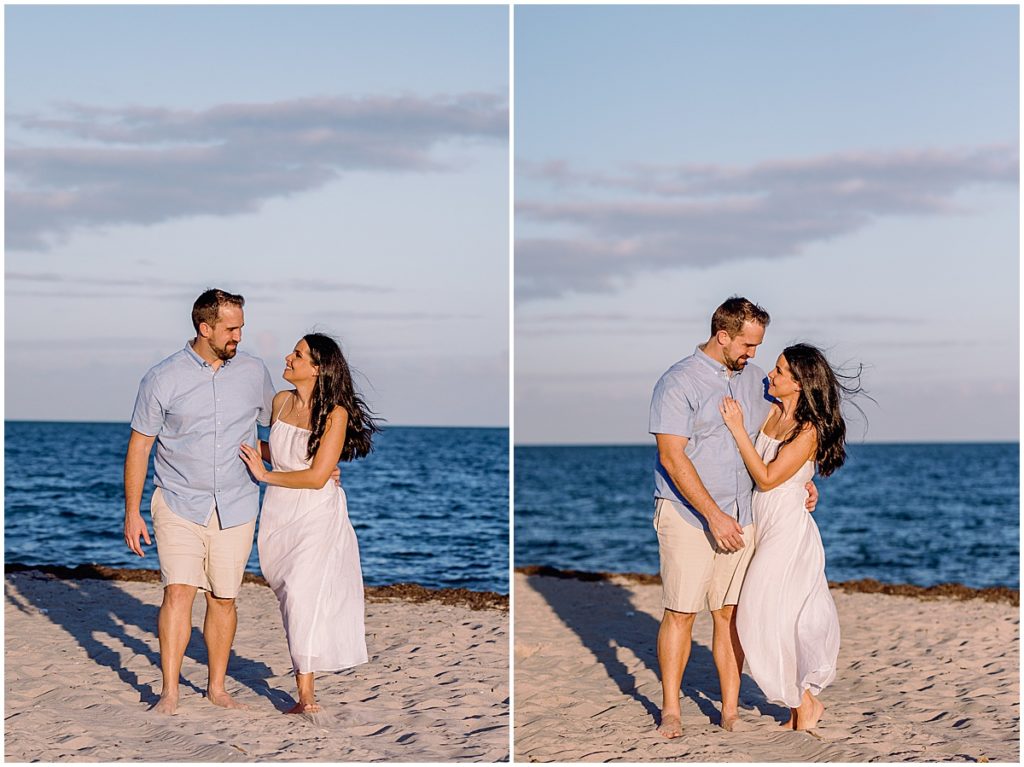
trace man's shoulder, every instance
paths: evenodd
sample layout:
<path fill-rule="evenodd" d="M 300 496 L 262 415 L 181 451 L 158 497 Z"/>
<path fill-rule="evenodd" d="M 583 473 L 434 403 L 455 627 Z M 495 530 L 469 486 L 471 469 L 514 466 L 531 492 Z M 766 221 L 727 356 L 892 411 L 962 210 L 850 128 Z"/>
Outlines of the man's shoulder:
<path fill-rule="evenodd" d="M 666 370 L 659 379 L 659 384 L 681 382 L 693 377 L 700 370 L 699 361 L 694 353 L 674 363 Z"/>
<path fill-rule="evenodd" d="M 232 373 L 237 374 L 243 374 L 249 376 L 257 376 L 262 377 L 265 373 L 269 374 L 265 364 L 261 358 L 244 351 L 238 350 L 230 362 Z"/>
<path fill-rule="evenodd" d="M 261 368 L 265 367 L 264 361 L 259 357 L 247 352 L 240 350 L 236 352 L 234 360 L 244 365 L 251 365 Z"/>
<path fill-rule="evenodd" d="M 767 376 L 766 372 L 757 365 L 751 362 L 747 362 L 744 369 L 743 374 L 759 384 L 764 381 Z"/>
<path fill-rule="evenodd" d="M 184 349 L 180 349 L 158 362 L 149 369 L 143 378 L 154 378 L 158 377 L 162 374 L 172 371 L 181 366 L 189 361 L 187 353 Z"/>
<path fill-rule="evenodd" d="M 768 378 L 768 374 L 766 373 L 753 363 L 748 363 L 743 369 L 743 383 L 753 388 L 763 386 L 766 378 Z"/>

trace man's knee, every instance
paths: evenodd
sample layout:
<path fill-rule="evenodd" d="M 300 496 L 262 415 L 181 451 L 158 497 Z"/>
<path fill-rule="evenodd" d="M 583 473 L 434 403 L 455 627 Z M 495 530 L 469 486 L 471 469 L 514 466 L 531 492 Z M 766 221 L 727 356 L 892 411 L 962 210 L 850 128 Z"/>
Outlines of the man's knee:
<path fill-rule="evenodd" d="M 208 608 L 216 611 L 225 612 L 230 612 L 235 610 L 235 598 L 226 598 L 218 597 L 209 591 L 205 593 Z"/>
<path fill-rule="evenodd" d="M 717 623 L 730 623 L 734 620 L 735 614 L 735 605 L 725 605 L 717 610 L 712 611 L 713 620 Z"/>
<path fill-rule="evenodd" d="M 190 610 L 198 589 L 194 586 L 186 584 L 169 584 L 164 588 L 163 605 L 173 610 Z"/>
<path fill-rule="evenodd" d="M 664 611 L 663 621 L 671 625 L 676 628 L 685 629 L 691 628 L 696 618 L 696 613 L 688 613 L 675 611 L 667 608 Z"/>

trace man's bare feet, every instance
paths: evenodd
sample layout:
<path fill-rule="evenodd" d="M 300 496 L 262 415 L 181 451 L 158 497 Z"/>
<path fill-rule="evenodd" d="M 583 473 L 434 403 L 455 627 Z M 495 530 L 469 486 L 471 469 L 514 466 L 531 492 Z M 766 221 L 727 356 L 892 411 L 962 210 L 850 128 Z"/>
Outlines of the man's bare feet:
<path fill-rule="evenodd" d="M 211 693 L 208 689 L 206 696 L 207 700 L 214 705 L 229 709 L 246 710 L 250 710 L 251 707 L 246 704 L 236 701 L 226 692 Z"/>
<path fill-rule="evenodd" d="M 289 714 L 294 714 L 317 713 L 322 710 L 319 704 L 315 702 L 303 702 L 299 701 L 294 707 L 284 713 Z"/>
<path fill-rule="evenodd" d="M 800 730 L 810 730 L 816 727 L 825 710 L 823 704 L 815 697 L 805 692 L 805 698 L 797 712 L 795 729 Z"/>
<path fill-rule="evenodd" d="M 722 729 L 731 732 L 739 732 L 746 729 L 746 723 L 739 718 L 738 714 L 730 714 L 728 715 L 722 714 L 720 725 Z"/>
<path fill-rule="evenodd" d="M 679 715 L 673 714 L 663 714 L 661 718 L 661 722 L 658 728 L 658 732 L 665 737 L 670 739 L 680 737 L 682 733 L 681 720 Z"/>
<path fill-rule="evenodd" d="M 172 715 L 176 713 L 178 704 L 178 693 L 163 693 L 159 700 L 150 710 L 155 713 L 166 715 Z"/>

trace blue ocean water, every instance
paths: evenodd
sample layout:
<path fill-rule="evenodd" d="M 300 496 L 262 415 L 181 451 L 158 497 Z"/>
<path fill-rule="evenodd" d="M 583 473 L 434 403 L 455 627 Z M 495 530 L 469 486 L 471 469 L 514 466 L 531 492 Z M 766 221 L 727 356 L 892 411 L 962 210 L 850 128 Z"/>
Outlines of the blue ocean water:
<path fill-rule="evenodd" d="M 1019 444 L 960 444 L 849 444 L 847 462 L 832 478 L 815 478 L 821 497 L 814 515 L 825 545 L 827 577 L 834 580 L 873 578 L 885 582 L 925 586 L 954 581 L 973 587 L 1004 586 L 1019 589 Z M 515 566 L 538 564 L 578 570 L 658 572 L 657 540 L 652 524 L 654 446 L 515 447 Z"/>
<path fill-rule="evenodd" d="M 342 481 L 348 500 L 350 516 L 359 539 L 364 579 L 371 586 L 410 581 L 434 588 L 459 587 L 508 593 L 508 429 L 497 428 L 441 428 L 389 427 L 376 439 L 374 452 L 363 460 L 342 464 Z M 76 565 L 97 563 L 117 567 L 157 569 L 155 544 L 142 560 L 128 550 L 123 541 L 123 458 L 130 430 L 128 424 L 31 422 L 8 421 L 5 425 L 5 561 L 11 563 Z M 152 532 L 148 511 L 153 486 L 151 472 L 143 500 L 144 517 Z M 260 573 L 255 546 L 247 569 Z"/>

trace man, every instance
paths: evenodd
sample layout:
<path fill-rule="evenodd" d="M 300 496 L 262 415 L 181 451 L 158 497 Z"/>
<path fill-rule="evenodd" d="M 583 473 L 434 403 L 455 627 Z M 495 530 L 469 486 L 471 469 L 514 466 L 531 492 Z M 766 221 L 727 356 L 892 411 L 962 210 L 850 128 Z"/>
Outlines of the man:
<path fill-rule="evenodd" d="M 750 363 L 770 321 L 767 311 L 744 298 L 734 297 L 724 302 L 713 314 L 710 338 L 690 356 L 674 364 L 657 382 L 651 404 L 650 431 L 657 439 L 655 528 L 658 534 L 664 613 L 658 636 L 658 654 L 663 692 L 660 732 L 669 739 L 681 735 L 679 693 L 690 650 L 693 623 L 697 613 L 707 608 L 713 616 L 713 656 L 719 677 L 722 701 L 721 726 L 731 732 L 738 721 L 738 701 L 743 655 L 735 627 L 735 608 L 745 572 L 753 554 L 752 481 L 718 409 L 725 395 L 736 399 L 743 408 L 746 428 L 753 438 L 770 410 L 764 371 Z M 812 511 L 818 499 L 814 485 L 808 482 L 808 509 Z"/>
<path fill-rule="evenodd" d="M 183 349 L 154 366 L 142 379 L 135 405 L 125 463 L 125 541 L 133 552 L 144 557 L 139 538 L 152 542 L 139 511 L 151 448 L 156 441 L 155 486 L 151 508 L 164 593 L 158 620 L 163 692 L 153 710 L 165 714 L 175 714 L 179 697 L 179 674 L 191 631 L 191 608 L 198 589 L 205 591 L 207 608 L 203 632 L 209 655 L 206 697 L 211 703 L 228 708 L 246 708 L 227 693 L 224 686 L 228 660 L 237 624 L 235 601 L 251 551 L 258 508 L 258 487 L 238 454 L 241 443 L 255 445 L 255 424 L 269 425 L 275 388 L 262 360 L 237 350 L 244 323 L 244 297 L 210 288 L 196 300 L 191 314 L 196 336 Z"/>

